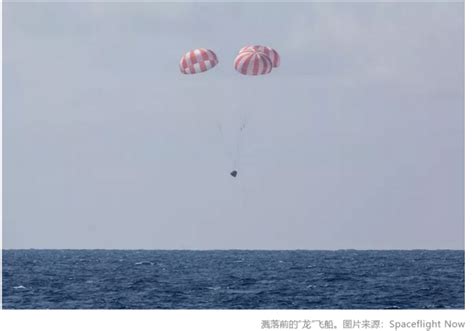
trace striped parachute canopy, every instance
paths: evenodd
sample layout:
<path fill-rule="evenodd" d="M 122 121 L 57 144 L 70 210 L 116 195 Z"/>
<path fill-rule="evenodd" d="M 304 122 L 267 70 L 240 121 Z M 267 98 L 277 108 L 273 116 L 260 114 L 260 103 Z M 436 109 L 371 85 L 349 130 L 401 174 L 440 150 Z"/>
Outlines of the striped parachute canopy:
<path fill-rule="evenodd" d="M 280 56 L 277 51 L 272 48 L 266 46 L 256 45 L 250 45 L 244 47 L 240 49 L 239 53 L 252 51 L 259 52 L 263 53 L 269 57 L 272 63 L 272 68 L 276 68 L 280 66 Z"/>
<path fill-rule="evenodd" d="M 181 59 L 179 64 L 181 72 L 184 74 L 194 74 L 204 72 L 216 66 L 218 62 L 217 56 L 212 50 L 203 48 L 199 48 L 190 51 L 184 54 Z"/>
<path fill-rule="evenodd" d="M 246 51 L 238 54 L 234 61 L 234 68 L 242 74 L 247 75 L 262 75 L 270 73 L 272 69 L 272 63 L 269 57 L 263 53 L 258 52 L 254 51 Z"/>

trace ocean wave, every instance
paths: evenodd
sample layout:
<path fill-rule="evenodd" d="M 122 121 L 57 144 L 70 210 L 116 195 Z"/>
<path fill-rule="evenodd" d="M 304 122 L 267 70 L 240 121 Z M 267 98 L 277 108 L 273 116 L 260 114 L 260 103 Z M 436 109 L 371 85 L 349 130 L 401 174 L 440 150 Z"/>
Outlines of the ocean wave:
<path fill-rule="evenodd" d="M 136 262 L 135 265 L 154 265 L 154 263 L 149 261 L 139 261 L 141 262 Z"/>

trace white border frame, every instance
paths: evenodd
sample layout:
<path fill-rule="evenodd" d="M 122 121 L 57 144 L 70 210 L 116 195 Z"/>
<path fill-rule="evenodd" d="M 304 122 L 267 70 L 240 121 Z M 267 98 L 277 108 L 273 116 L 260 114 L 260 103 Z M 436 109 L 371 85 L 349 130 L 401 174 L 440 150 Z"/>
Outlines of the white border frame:
<path fill-rule="evenodd" d="M 470 169 L 474 169 L 473 142 L 473 133 L 474 128 L 472 115 L 469 111 L 473 106 L 473 72 L 472 59 L 474 59 L 473 44 L 473 1 L 465 1 L 465 65 L 466 79 L 465 92 L 465 170 L 465 211 L 465 262 L 466 266 L 465 277 L 465 310 L 401 310 L 397 311 L 385 310 L 129 310 L 125 311 L 109 310 L 57 310 L 53 311 L 37 310 L 0 310 L 0 325 L 2 329 L 11 331 L 22 330 L 68 331 L 103 330 L 179 330 L 234 331 L 261 330 L 261 320 L 332 320 L 342 329 L 342 321 L 346 319 L 361 320 L 382 320 L 383 328 L 377 330 L 391 330 L 389 321 L 445 320 L 462 321 L 467 323 L 466 330 L 473 329 L 472 306 L 472 287 L 470 281 L 474 271 L 471 261 L 472 245 L 467 234 L 473 234 L 473 206 L 466 201 L 473 201 L 473 177 Z M 416 2 L 462 2 L 460 1 L 433 1 L 424 0 Z M 0 140 L 3 146 L 3 132 L 0 126 Z M 318 324 L 312 324 L 312 330 L 319 330 Z M 0 95 L 3 101 L 3 87 L 1 82 Z M 426 330 L 426 328 L 412 328 L 409 330 Z M 3 34 L 2 26 L 0 26 L 0 41 Z M 397 1 L 367 1 L 365 2 L 395 2 Z M 431 330 L 449 330 L 443 327 Z M 0 210 L 2 211 L 3 195 L 0 204 Z M 338 2 L 360 2 L 355 0 Z M 231 2 L 229 1 L 207 1 L 211 2 Z M 402 0 L 398 2 L 414 2 Z M 3 11 L 0 7 L 0 12 L 3 16 Z M 3 79 L 2 67 L 0 71 Z M 22 2 L 28 1 L 16 0 Z"/>

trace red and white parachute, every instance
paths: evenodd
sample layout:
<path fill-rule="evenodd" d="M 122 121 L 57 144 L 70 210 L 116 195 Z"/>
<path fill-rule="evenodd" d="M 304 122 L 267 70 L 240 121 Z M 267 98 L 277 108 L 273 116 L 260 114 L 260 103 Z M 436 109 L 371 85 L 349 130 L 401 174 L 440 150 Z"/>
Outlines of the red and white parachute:
<path fill-rule="evenodd" d="M 250 45 L 244 47 L 240 49 L 239 53 L 253 51 L 262 53 L 269 57 L 272 63 L 272 68 L 276 68 L 280 66 L 280 56 L 276 50 L 270 47 L 258 45 Z"/>
<path fill-rule="evenodd" d="M 270 73 L 272 70 L 272 63 L 269 57 L 262 53 L 254 51 L 246 51 L 238 54 L 234 61 L 234 68 L 242 74 L 247 75 L 261 75 Z"/>
<path fill-rule="evenodd" d="M 184 54 L 181 58 L 179 66 L 182 73 L 185 74 L 194 74 L 204 72 L 214 67 L 218 64 L 218 60 L 216 54 L 212 50 L 203 48 L 199 48 L 190 51 Z"/>
<path fill-rule="evenodd" d="M 241 48 L 237 56 L 234 61 L 234 67 L 240 74 L 253 76 L 269 74 L 273 68 L 279 67 L 280 63 L 280 57 L 277 51 L 269 47 L 257 45 L 251 45 Z M 197 48 L 186 53 L 181 57 L 179 65 L 180 69 L 183 74 L 194 74 L 204 72 L 210 70 L 218 64 L 218 60 L 216 55 L 211 49 Z M 237 128 L 236 147 L 232 157 L 234 165 L 230 175 L 235 178 L 238 172 L 241 147 L 242 135 L 247 123 L 247 114 L 242 112 L 249 107 L 240 107 L 236 104 L 231 103 L 229 107 L 231 112 L 239 112 L 240 123 Z M 224 130 L 219 122 L 220 131 L 223 136 Z"/>

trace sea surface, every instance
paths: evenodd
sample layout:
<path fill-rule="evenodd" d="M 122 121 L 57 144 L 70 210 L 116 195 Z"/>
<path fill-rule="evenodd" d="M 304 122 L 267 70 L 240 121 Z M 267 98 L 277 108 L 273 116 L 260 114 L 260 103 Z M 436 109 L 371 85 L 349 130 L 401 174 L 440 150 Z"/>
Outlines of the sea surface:
<path fill-rule="evenodd" d="M 464 251 L 443 250 L 381 251 L 342 250 L 338 251 L 244 251 L 238 250 L 206 251 L 150 250 L 3 250 L 3 309 L 423 309 L 463 309 L 465 302 Z"/>

